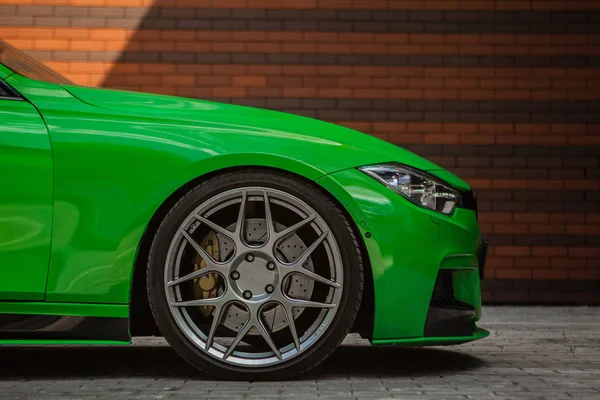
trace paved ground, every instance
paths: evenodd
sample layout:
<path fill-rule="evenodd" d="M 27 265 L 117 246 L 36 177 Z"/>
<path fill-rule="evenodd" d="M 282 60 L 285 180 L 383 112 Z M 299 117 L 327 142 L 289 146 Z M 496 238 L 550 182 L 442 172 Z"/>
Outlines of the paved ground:
<path fill-rule="evenodd" d="M 211 398 L 232 399 L 311 398 L 361 399 L 420 398 L 441 399 L 496 398 L 540 399 L 569 398 L 600 399 L 600 308 L 487 307 L 481 325 L 493 332 L 489 338 L 472 344 L 430 349 L 388 348 L 370 347 L 367 342 L 351 337 L 327 362 L 312 373 L 298 381 L 273 383 L 217 382 L 198 375 L 175 355 L 161 340 L 146 338 L 136 340 L 133 347 L 17 348 L 0 348 L 0 399 L 196 399 Z"/>

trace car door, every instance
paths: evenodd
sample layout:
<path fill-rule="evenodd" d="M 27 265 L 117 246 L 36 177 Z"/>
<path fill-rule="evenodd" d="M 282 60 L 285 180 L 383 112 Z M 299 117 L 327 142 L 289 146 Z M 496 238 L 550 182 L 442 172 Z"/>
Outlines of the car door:
<path fill-rule="evenodd" d="M 12 91 L 4 83 L 0 73 L 0 301 L 9 300 L 44 300 L 48 269 L 51 240 L 52 224 L 53 179 L 51 146 L 45 123 L 35 107 Z"/>

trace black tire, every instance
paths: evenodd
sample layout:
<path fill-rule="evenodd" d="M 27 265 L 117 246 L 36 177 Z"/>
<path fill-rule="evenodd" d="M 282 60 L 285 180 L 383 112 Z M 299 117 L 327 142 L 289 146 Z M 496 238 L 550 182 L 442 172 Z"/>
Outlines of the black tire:
<path fill-rule="evenodd" d="M 230 172 L 215 176 L 199 184 L 182 197 L 169 211 L 158 228 L 151 247 L 147 267 L 147 290 L 149 302 L 154 318 L 161 332 L 172 347 L 180 356 L 199 370 L 215 377 L 230 380 L 277 380 L 288 379 L 311 370 L 325 360 L 341 343 L 353 325 L 361 303 L 364 282 L 362 256 L 357 238 L 353 226 L 339 206 L 330 199 L 328 195 L 311 183 L 290 174 L 267 169 L 249 169 Z M 231 189 L 249 186 L 262 186 L 284 191 L 302 200 L 314 209 L 328 225 L 339 246 L 343 264 L 343 276 L 342 297 L 333 321 L 316 343 L 298 355 L 280 364 L 262 367 L 241 367 L 223 362 L 205 353 L 189 340 L 179 328 L 174 319 L 167 303 L 164 287 L 164 269 L 169 245 L 178 228 L 184 220 L 196 207 L 215 195 Z"/>

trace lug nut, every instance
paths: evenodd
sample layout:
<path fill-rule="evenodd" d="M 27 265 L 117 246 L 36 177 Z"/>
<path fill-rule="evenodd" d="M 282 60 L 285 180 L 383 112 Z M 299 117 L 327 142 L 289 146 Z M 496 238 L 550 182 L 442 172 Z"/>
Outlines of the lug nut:
<path fill-rule="evenodd" d="M 275 263 L 271 261 L 267 263 L 267 266 L 266 264 L 268 270 L 273 271 L 275 268 Z"/>
<path fill-rule="evenodd" d="M 265 291 L 268 293 L 272 293 L 274 290 L 274 286 L 270 284 L 268 284 L 267 286 L 266 284 Z"/>
<path fill-rule="evenodd" d="M 246 299 L 250 299 L 253 295 L 251 291 L 247 290 L 243 292 L 243 297 Z"/>
<path fill-rule="evenodd" d="M 232 271 L 230 275 L 231 279 L 236 280 L 240 278 L 240 273 L 237 271 Z"/>
<path fill-rule="evenodd" d="M 254 260 L 254 256 L 252 254 L 248 253 L 245 257 L 246 261 L 248 262 L 252 262 Z"/>

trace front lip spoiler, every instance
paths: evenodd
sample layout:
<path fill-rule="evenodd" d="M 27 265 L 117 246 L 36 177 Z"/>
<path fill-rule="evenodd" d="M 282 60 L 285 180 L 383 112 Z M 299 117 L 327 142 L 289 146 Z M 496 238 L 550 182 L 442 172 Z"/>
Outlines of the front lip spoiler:
<path fill-rule="evenodd" d="M 489 332 L 487 330 L 475 327 L 471 335 L 465 336 L 457 336 L 443 337 L 437 336 L 413 338 L 391 339 L 381 339 L 371 341 L 375 345 L 389 345 L 412 346 L 435 346 L 456 345 L 481 339 L 489 336 Z"/>

